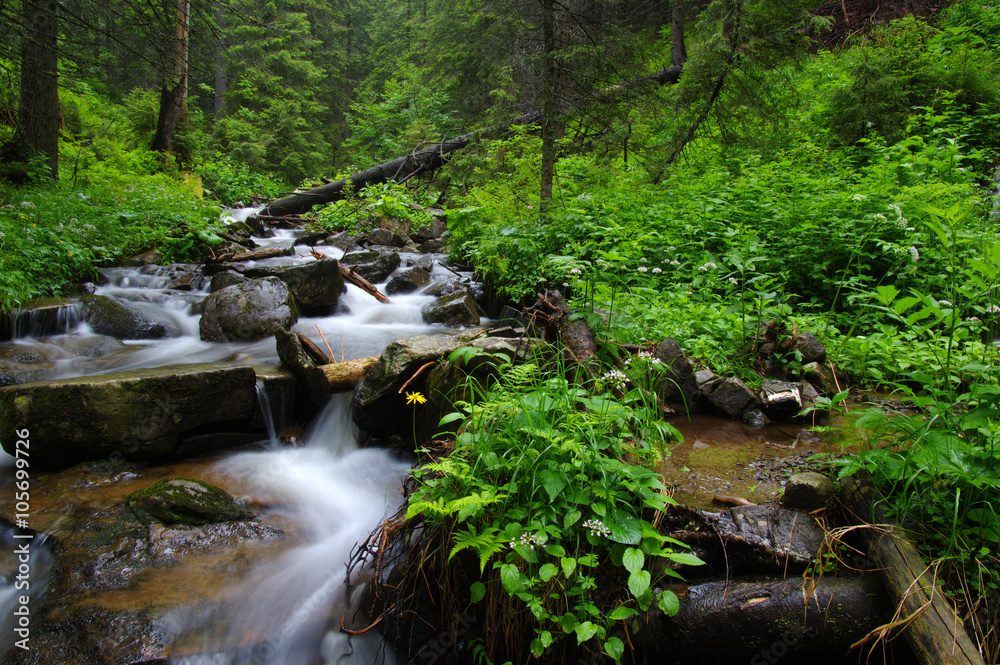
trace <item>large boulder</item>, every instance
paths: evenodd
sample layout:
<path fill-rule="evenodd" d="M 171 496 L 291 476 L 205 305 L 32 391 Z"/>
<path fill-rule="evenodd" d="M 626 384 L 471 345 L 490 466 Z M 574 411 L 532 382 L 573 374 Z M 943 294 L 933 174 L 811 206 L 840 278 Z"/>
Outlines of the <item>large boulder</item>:
<path fill-rule="evenodd" d="M 246 269 L 243 273 L 246 277 L 255 278 L 276 277 L 286 284 L 301 307 L 310 310 L 334 308 L 344 290 L 344 282 L 337 259 L 323 259 L 301 265 L 287 266 L 257 266 Z"/>
<path fill-rule="evenodd" d="M 155 310 L 142 303 L 134 303 L 110 296 L 98 295 L 85 295 L 80 297 L 81 317 L 96 334 L 107 335 L 120 339 L 156 339 L 179 336 L 180 332 L 172 322 L 157 318 Z"/>
<path fill-rule="evenodd" d="M 654 357 L 660 360 L 667 369 L 665 377 L 659 381 L 658 391 L 665 406 L 673 407 L 681 412 L 694 412 L 698 410 L 698 397 L 699 387 L 692 364 L 677 342 L 671 338 L 667 338 L 656 347 Z"/>
<path fill-rule="evenodd" d="M 342 257 L 341 262 L 363 278 L 374 284 L 382 282 L 394 271 L 399 267 L 401 260 L 397 251 L 385 251 L 367 250 L 347 253 Z"/>
<path fill-rule="evenodd" d="M 147 523 L 155 520 L 165 525 L 185 525 L 190 526 L 212 523 L 248 520 L 252 518 L 250 511 L 225 491 L 204 481 L 185 478 L 172 478 L 159 481 L 125 496 L 125 504 L 140 522 Z"/>
<path fill-rule="evenodd" d="M 759 407 L 759 402 L 755 393 L 738 378 L 729 378 L 718 383 L 708 396 L 708 402 L 717 410 L 730 419 L 740 419 L 745 411 L 750 408 Z"/>
<path fill-rule="evenodd" d="M 480 318 L 476 304 L 471 294 L 467 288 L 438 298 L 422 308 L 422 315 L 425 323 L 440 324 L 450 327 L 474 326 L 479 324 Z"/>
<path fill-rule="evenodd" d="M 206 341 L 253 341 L 274 335 L 277 330 L 290 328 L 298 319 L 298 313 L 291 292 L 278 277 L 267 277 L 229 286 L 209 295 L 203 303 L 203 314 L 200 323 L 201 338 Z"/>
<path fill-rule="evenodd" d="M 249 421 L 257 410 L 256 375 L 250 366 L 216 365 L 187 365 L 173 368 L 159 368 L 38 382 L 0 388 L 0 444 L 13 455 L 20 428 L 29 427 L 32 462 L 43 466 L 63 466 L 122 454 L 131 459 L 155 459 L 171 455 L 180 435 L 194 429 Z"/>
<path fill-rule="evenodd" d="M 430 272 L 425 268 L 418 266 L 411 267 L 397 272 L 387 284 L 384 290 L 386 294 L 391 295 L 411 293 L 427 285 L 430 280 Z"/>
<path fill-rule="evenodd" d="M 382 228 L 376 228 L 369 233 L 368 238 L 368 242 L 373 245 L 388 246 L 390 247 L 401 248 L 405 247 L 412 242 L 409 237 L 396 231 Z"/>

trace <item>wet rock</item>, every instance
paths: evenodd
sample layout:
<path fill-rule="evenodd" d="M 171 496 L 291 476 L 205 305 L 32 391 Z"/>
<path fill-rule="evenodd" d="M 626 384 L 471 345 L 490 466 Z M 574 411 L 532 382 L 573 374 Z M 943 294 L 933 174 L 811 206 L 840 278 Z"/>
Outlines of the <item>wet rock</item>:
<path fill-rule="evenodd" d="M 446 296 L 461 292 L 466 293 L 470 293 L 468 286 L 455 280 L 449 280 L 451 281 L 436 282 L 424 289 L 421 293 L 428 296 L 441 297 Z"/>
<path fill-rule="evenodd" d="M 162 265 L 165 256 L 158 249 L 153 249 L 146 252 L 128 257 L 121 260 L 116 264 L 122 267 L 138 267 L 154 265 Z"/>
<path fill-rule="evenodd" d="M 667 375 L 662 380 L 658 379 L 658 394 L 665 405 L 678 409 L 681 413 L 685 412 L 692 413 L 698 411 L 698 401 L 699 385 L 691 362 L 675 340 L 668 338 L 656 346 L 654 357 L 660 360 L 667 369 Z"/>
<path fill-rule="evenodd" d="M 323 259 L 300 265 L 286 266 L 257 266 L 246 269 L 243 273 L 246 277 L 253 278 L 276 277 L 286 284 L 301 307 L 308 310 L 328 309 L 336 306 L 338 300 L 344 289 L 344 281 L 336 259 Z"/>
<path fill-rule="evenodd" d="M 422 254 L 412 261 L 412 265 L 423 269 L 429 273 L 433 272 L 434 265 L 434 261 L 432 257 L 426 254 Z"/>
<path fill-rule="evenodd" d="M 0 360 L 4 360 L 20 364 L 25 364 L 46 362 L 51 359 L 34 345 L 9 342 L 7 343 L 0 343 Z"/>
<path fill-rule="evenodd" d="M 355 252 L 361 249 L 351 234 L 346 231 L 342 231 L 323 240 L 320 244 L 335 247 L 347 253 Z"/>
<path fill-rule="evenodd" d="M 251 341 L 273 336 L 278 329 L 289 329 L 298 319 L 298 312 L 289 288 L 277 277 L 268 277 L 226 287 L 208 296 L 203 303 L 203 314 L 200 323 L 201 338 L 206 341 Z"/>
<path fill-rule="evenodd" d="M 419 244 L 418 249 L 424 253 L 434 253 L 443 251 L 447 242 L 442 239 L 430 239 Z"/>
<path fill-rule="evenodd" d="M 80 299 L 82 317 L 96 334 L 107 335 L 120 339 L 156 339 L 179 336 L 179 332 L 172 322 L 156 319 L 154 310 L 144 307 L 142 303 L 134 303 L 110 296 L 98 295 L 84 295 Z"/>
<path fill-rule="evenodd" d="M 476 304 L 467 290 L 440 297 L 422 308 L 422 315 L 425 322 L 433 324 L 442 324 L 449 327 L 475 326 L 479 324 L 480 318 Z"/>
<path fill-rule="evenodd" d="M 815 363 L 824 363 L 826 359 L 826 350 L 823 344 L 810 332 L 800 332 L 796 338 L 794 348 L 800 352 L 802 356 L 802 364 Z"/>
<path fill-rule="evenodd" d="M 743 412 L 742 418 L 743 422 L 750 426 L 758 429 L 766 426 L 770 422 L 764 411 L 756 407 L 752 407 Z"/>
<path fill-rule="evenodd" d="M 708 396 L 708 400 L 711 405 L 725 416 L 732 419 L 739 419 L 745 410 L 759 405 L 755 393 L 738 378 L 728 378 L 716 385 Z"/>
<path fill-rule="evenodd" d="M 80 313 L 76 300 L 54 297 L 30 301 L 12 312 L 3 312 L 0 318 L 0 335 L 6 338 L 21 337 L 36 337 L 67 333 L 80 321 Z"/>
<path fill-rule="evenodd" d="M 412 228 L 409 233 L 410 236 L 415 242 L 420 243 L 439 238 L 446 232 L 447 226 L 443 211 L 436 209 L 429 209 L 428 211 L 434 214 L 430 224 Z"/>
<path fill-rule="evenodd" d="M 398 267 L 401 260 L 397 251 L 387 251 L 381 252 L 372 250 L 347 253 L 342 257 L 341 262 L 373 284 L 381 283 Z"/>
<path fill-rule="evenodd" d="M 255 215 L 247 218 L 245 223 L 251 228 L 255 236 L 261 238 L 270 238 L 274 236 L 274 230 L 256 215 Z"/>
<path fill-rule="evenodd" d="M 811 562 L 824 542 L 825 533 L 813 518 L 796 511 L 786 510 L 770 504 L 737 506 L 721 514 L 715 527 L 727 542 L 727 549 L 738 543 L 746 549 L 739 555 L 747 564 L 761 572 L 779 570 L 786 566 L 791 566 L 786 570 L 801 570 Z"/>
<path fill-rule="evenodd" d="M 838 383 L 834 371 L 829 365 L 813 362 L 802 367 L 803 379 L 811 384 L 822 393 L 828 395 L 835 395 L 839 390 Z"/>
<path fill-rule="evenodd" d="M 52 369 L 54 365 L 50 363 L 20 363 L 4 359 L 0 359 L 0 387 L 17 385 L 42 380 L 46 375 L 48 371 Z"/>
<path fill-rule="evenodd" d="M 167 283 L 166 288 L 179 291 L 188 291 L 200 289 L 202 285 L 203 275 L 199 269 L 188 269 L 181 271 Z"/>
<path fill-rule="evenodd" d="M 695 372 L 695 377 L 698 387 L 698 394 L 700 398 L 705 399 L 710 395 L 712 391 L 722 379 L 715 374 L 712 370 L 705 368 Z"/>
<path fill-rule="evenodd" d="M 140 522 L 147 524 L 154 519 L 165 525 L 183 525 L 190 526 L 212 523 L 248 520 L 253 516 L 246 507 L 220 488 L 203 481 L 185 478 L 162 479 L 147 487 L 128 494 L 124 499 L 127 507 Z"/>
<path fill-rule="evenodd" d="M 782 504 L 785 508 L 807 511 L 812 511 L 825 507 L 829 500 L 836 495 L 836 485 L 825 475 L 814 472 L 805 472 L 792 475 L 787 482 L 782 499 Z"/>
<path fill-rule="evenodd" d="M 233 270 L 225 270 L 213 275 L 211 278 L 209 289 L 211 293 L 213 293 L 229 286 L 246 283 L 250 279 L 241 273 Z"/>
<path fill-rule="evenodd" d="M 141 370 L 38 382 L 0 388 L 0 442 L 12 454 L 16 428 L 30 422 L 32 462 L 45 466 L 68 466 L 81 461 L 105 458 L 113 454 L 122 455 L 130 459 L 154 459 L 166 457 L 173 452 L 179 435 L 197 428 L 215 424 L 248 422 L 256 410 L 256 378 L 252 367 L 210 364 Z"/>
<path fill-rule="evenodd" d="M 430 280 L 430 272 L 422 267 L 415 266 L 405 270 L 397 272 L 388 283 L 384 290 L 387 295 L 404 294 L 413 292 L 427 285 Z"/>
<path fill-rule="evenodd" d="M 779 415 L 794 415 L 800 411 L 803 403 L 799 384 L 789 382 L 773 380 L 763 380 L 761 387 L 761 400 L 767 412 Z"/>
<path fill-rule="evenodd" d="M 376 228 L 368 234 L 368 242 L 373 245 L 387 246 L 389 247 L 402 248 L 412 243 L 409 237 L 396 231 L 382 228 Z"/>
<path fill-rule="evenodd" d="M 232 229 L 228 231 L 215 232 L 219 237 L 230 243 L 238 245 L 249 251 L 258 248 L 257 243 L 250 238 L 251 233 L 247 232 L 243 233 Z"/>

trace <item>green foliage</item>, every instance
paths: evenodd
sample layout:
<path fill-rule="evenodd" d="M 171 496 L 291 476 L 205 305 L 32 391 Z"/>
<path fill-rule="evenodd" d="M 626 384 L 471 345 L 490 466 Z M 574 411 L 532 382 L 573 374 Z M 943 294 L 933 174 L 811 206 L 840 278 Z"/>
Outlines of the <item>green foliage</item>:
<path fill-rule="evenodd" d="M 206 160 L 194 171 L 201 176 L 204 188 L 223 204 L 231 206 L 239 200 L 249 205 L 256 198 L 275 198 L 284 187 L 271 176 L 252 171 L 248 166 L 220 153 L 216 153 L 211 160 Z"/>
<path fill-rule="evenodd" d="M 569 383 L 562 371 L 546 372 L 534 364 L 511 366 L 503 357 L 499 380 L 481 392 L 476 403 L 458 403 L 462 413 L 446 416 L 442 423 L 463 420 L 452 454 L 415 472 L 421 484 L 410 499 L 407 517 L 419 516 L 429 525 L 442 525 L 450 535 L 449 558 L 467 549 L 475 553 L 483 579 L 471 587 L 472 602 L 504 596 L 528 609 L 535 625 L 530 651 L 538 658 L 557 640 L 574 635 L 577 644 L 589 643 L 618 662 L 623 654 L 622 641 L 610 633 L 613 625 L 656 603 L 669 615 L 677 611 L 676 597 L 669 591 L 655 589 L 660 575 L 676 575 L 669 565 L 699 563 L 692 555 L 679 551 L 680 543 L 661 534 L 646 520 L 651 513 L 672 503 L 656 473 L 647 468 L 679 434 L 667 423 L 649 427 L 656 414 L 637 387 L 618 400 Z M 598 567 L 618 566 L 621 589 L 599 588 L 597 582 Z M 450 361 L 469 356 L 467 351 L 458 350 Z"/>
<path fill-rule="evenodd" d="M 403 184 L 390 182 L 367 186 L 354 196 L 348 196 L 318 209 L 316 224 L 330 232 L 363 230 L 368 231 L 377 227 L 398 229 L 407 232 L 428 229 L 435 215 L 427 208 L 433 204 L 433 199 L 427 194 Z"/>

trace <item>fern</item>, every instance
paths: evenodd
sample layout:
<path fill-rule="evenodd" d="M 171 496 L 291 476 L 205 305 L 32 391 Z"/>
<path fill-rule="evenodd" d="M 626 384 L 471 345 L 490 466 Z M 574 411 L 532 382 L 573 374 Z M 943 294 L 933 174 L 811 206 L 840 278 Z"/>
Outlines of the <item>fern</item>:
<path fill-rule="evenodd" d="M 506 542 L 495 526 L 486 527 L 482 533 L 477 534 L 474 525 L 469 525 L 465 531 L 452 533 L 452 538 L 455 543 L 449 554 L 449 561 L 459 552 L 465 549 L 474 549 L 479 557 L 481 570 L 481 574 L 485 571 L 485 567 L 492 555 L 502 550 Z"/>

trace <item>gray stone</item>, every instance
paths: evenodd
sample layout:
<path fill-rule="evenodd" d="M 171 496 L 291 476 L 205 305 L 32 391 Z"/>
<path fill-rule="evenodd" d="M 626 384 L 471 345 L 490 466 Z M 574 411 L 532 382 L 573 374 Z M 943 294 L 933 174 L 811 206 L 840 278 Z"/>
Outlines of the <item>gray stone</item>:
<path fill-rule="evenodd" d="M 44 379 L 48 372 L 56 366 L 52 363 L 21 363 L 4 359 L 0 359 L 0 387 L 17 385 L 37 381 Z"/>
<path fill-rule="evenodd" d="M 800 352 L 802 356 L 802 363 L 807 364 L 815 362 L 820 363 L 824 363 L 827 355 L 824 345 L 810 332 L 800 332 L 796 338 L 794 348 Z"/>
<path fill-rule="evenodd" d="M 147 487 L 128 494 L 125 498 L 125 504 L 139 521 L 145 523 L 155 520 L 165 525 L 191 525 L 248 520 L 253 516 L 246 507 L 220 488 L 203 481 L 185 478 L 161 479 Z"/>
<path fill-rule="evenodd" d="M 98 295 L 85 295 L 80 298 L 82 319 L 88 323 L 94 333 L 111 336 L 120 339 L 155 339 L 178 336 L 180 331 L 170 322 L 157 319 L 154 312 L 144 308 L 142 304 L 134 303 L 110 296 Z"/>
<path fill-rule="evenodd" d="M 140 267 L 150 265 L 161 265 L 164 259 L 164 255 L 157 248 L 146 252 L 125 258 L 119 261 L 117 265 L 124 267 Z"/>
<path fill-rule="evenodd" d="M 382 251 L 368 250 L 366 251 L 346 253 L 340 261 L 345 265 L 350 267 L 352 271 L 360 275 L 373 284 L 382 282 L 398 267 L 401 261 L 397 251 Z"/>
<path fill-rule="evenodd" d="M 210 283 L 209 290 L 211 294 L 224 288 L 238 284 L 246 283 L 250 279 L 241 273 L 233 270 L 226 270 L 212 276 Z"/>
<path fill-rule="evenodd" d="M 355 252 L 361 249 L 350 233 L 346 231 L 342 231 L 323 240 L 320 244 L 335 247 L 347 253 Z"/>
<path fill-rule="evenodd" d="M 794 511 L 782 509 L 773 505 L 762 505 L 737 506 L 722 514 L 716 527 L 722 536 L 736 538 L 758 547 L 761 568 L 772 567 L 776 562 L 783 567 L 794 562 L 799 569 L 812 561 L 825 540 L 825 533 L 814 520 Z"/>
<path fill-rule="evenodd" d="M 770 422 L 766 414 L 759 408 L 752 407 L 744 411 L 742 417 L 743 422 L 748 425 L 755 428 L 763 428 Z"/>
<path fill-rule="evenodd" d="M 298 312 L 291 293 L 287 286 L 277 277 L 267 277 L 229 286 L 208 296 L 204 301 L 200 329 L 201 338 L 206 341 L 253 341 L 274 335 L 279 328 L 289 329 L 298 319 Z"/>
<path fill-rule="evenodd" d="M 344 280 L 339 268 L 338 262 L 334 259 L 322 259 L 300 265 L 286 266 L 259 266 L 246 269 L 243 274 L 251 278 L 277 277 L 286 284 L 302 308 L 312 310 L 334 308 L 344 290 Z"/>
<path fill-rule="evenodd" d="M 155 459 L 171 454 L 180 434 L 208 424 L 248 421 L 257 409 L 256 378 L 252 367 L 209 364 L 159 368 L 46 381 L 0 388 L 0 443 L 13 455 L 17 429 L 30 423 L 31 460 L 43 466 L 65 466 L 86 460 L 106 458 L 115 453 L 134 459 Z"/>
<path fill-rule="evenodd" d="M 789 478 L 785 485 L 782 503 L 786 508 L 806 511 L 812 511 L 825 507 L 829 500 L 835 496 L 837 491 L 836 485 L 825 475 L 814 472 L 802 472 L 794 475 Z"/>
<path fill-rule="evenodd" d="M 413 292 L 427 285 L 430 280 L 430 274 L 425 268 L 415 266 L 395 273 L 385 287 L 385 291 L 386 295 L 404 294 Z"/>
<path fill-rule="evenodd" d="M 658 380 L 658 392 L 664 404 L 689 413 L 697 412 L 699 387 L 692 364 L 677 342 L 671 338 L 667 338 L 658 345 L 653 356 L 661 361 L 666 368 L 666 375 L 662 380 Z"/>
<path fill-rule="evenodd" d="M 424 289 L 421 293 L 427 295 L 438 297 L 447 296 L 460 292 L 471 293 L 466 285 L 454 280 L 448 281 L 436 282 Z"/>
<path fill-rule="evenodd" d="M 813 362 L 802 367 L 803 379 L 811 384 L 819 391 L 823 394 L 834 396 L 839 390 L 838 383 L 833 369 L 829 365 Z"/>
<path fill-rule="evenodd" d="M 405 247 L 411 243 L 410 239 L 404 234 L 384 228 L 376 228 L 369 234 L 368 238 L 369 244 L 400 248 Z"/>
<path fill-rule="evenodd" d="M 433 324 L 442 324 L 449 327 L 473 326 L 479 324 L 480 318 L 476 304 L 467 289 L 453 294 L 440 297 L 422 308 L 422 315 L 425 322 Z"/>
<path fill-rule="evenodd" d="M 717 384 L 708 397 L 709 403 L 726 417 L 733 419 L 740 419 L 744 411 L 749 408 L 759 406 L 757 398 L 753 391 L 749 388 L 738 378 L 729 378 Z"/>
<path fill-rule="evenodd" d="M 273 229 L 257 216 L 256 215 L 246 218 L 246 223 L 252 230 L 254 235 L 260 238 L 270 238 L 274 236 L 274 232 Z"/>
<path fill-rule="evenodd" d="M 761 396 L 764 407 L 767 411 L 778 414 L 794 414 L 801 410 L 803 403 L 799 384 L 789 382 L 773 380 L 763 380 L 761 388 Z"/>

